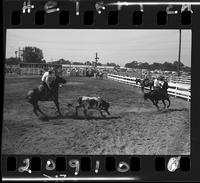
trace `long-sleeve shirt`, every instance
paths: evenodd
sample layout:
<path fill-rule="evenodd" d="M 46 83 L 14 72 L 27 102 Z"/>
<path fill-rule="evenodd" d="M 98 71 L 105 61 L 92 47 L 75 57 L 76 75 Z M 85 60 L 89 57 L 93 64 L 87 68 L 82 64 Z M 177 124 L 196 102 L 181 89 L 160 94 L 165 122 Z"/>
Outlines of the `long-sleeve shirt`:
<path fill-rule="evenodd" d="M 155 79 L 154 82 L 154 87 L 160 87 L 160 85 L 159 80 Z"/>
<path fill-rule="evenodd" d="M 50 84 L 52 81 L 54 77 L 54 75 L 49 73 L 50 72 L 45 72 L 42 77 L 41 80 L 46 83 L 49 88 L 50 88 Z"/>

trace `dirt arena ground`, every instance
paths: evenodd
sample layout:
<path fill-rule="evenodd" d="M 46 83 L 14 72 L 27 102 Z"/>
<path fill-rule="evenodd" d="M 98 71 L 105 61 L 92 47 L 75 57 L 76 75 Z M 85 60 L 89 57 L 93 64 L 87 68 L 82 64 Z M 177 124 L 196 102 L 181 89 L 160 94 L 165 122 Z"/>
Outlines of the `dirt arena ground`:
<path fill-rule="evenodd" d="M 155 155 L 190 154 L 190 102 L 177 98 L 171 97 L 171 106 L 169 109 L 158 111 L 150 101 L 144 101 L 143 96 L 139 88 L 123 84 L 109 80 L 99 80 L 92 78 L 67 78 L 67 84 L 59 90 L 60 96 L 59 100 L 61 109 L 63 116 L 62 118 L 57 117 L 55 105 L 51 102 L 39 102 L 41 108 L 49 117 L 46 119 L 36 117 L 32 111 L 32 107 L 25 99 L 26 92 L 35 87 L 40 83 L 40 77 L 17 77 L 7 77 L 5 80 L 4 105 L 4 117 L 2 135 L 2 154 L 90 154 L 107 155 L 105 154 Z M 67 107 L 67 104 L 72 103 L 77 97 L 83 95 L 95 96 L 99 95 L 111 102 L 110 115 L 104 120 L 97 111 L 89 111 L 91 117 L 88 121 L 83 118 L 83 113 L 80 109 L 80 117 L 76 118 L 74 110 Z M 158 103 L 163 107 L 162 102 Z"/>

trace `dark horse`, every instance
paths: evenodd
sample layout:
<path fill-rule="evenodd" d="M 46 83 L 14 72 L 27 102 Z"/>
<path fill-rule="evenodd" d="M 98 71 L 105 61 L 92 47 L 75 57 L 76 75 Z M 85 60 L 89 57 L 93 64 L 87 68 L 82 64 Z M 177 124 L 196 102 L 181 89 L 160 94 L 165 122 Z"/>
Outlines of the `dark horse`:
<path fill-rule="evenodd" d="M 158 105 L 158 101 L 161 100 L 162 100 L 162 101 L 164 105 L 164 110 L 166 107 L 165 101 L 166 99 L 169 103 L 167 107 L 168 109 L 170 105 L 169 95 L 164 91 L 161 91 L 164 89 L 160 89 L 158 90 L 153 90 L 149 92 L 144 94 L 144 98 L 145 100 L 150 99 L 152 102 L 157 108 L 158 109 L 159 109 Z"/>
<path fill-rule="evenodd" d="M 142 80 L 137 78 L 136 80 L 135 80 L 137 85 L 139 82 L 143 93 L 144 93 L 144 88 L 146 87 L 150 87 L 150 91 L 151 91 L 154 85 L 154 81 L 149 79 L 149 78 L 144 79 Z"/>
<path fill-rule="evenodd" d="M 86 77 L 93 77 L 95 72 L 94 70 L 87 70 L 86 73 Z"/>
<path fill-rule="evenodd" d="M 103 73 L 97 72 L 96 78 L 99 79 L 103 79 L 104 73 L 102 72 Z"/>
<path fill-rule="evenodd" d="M 31 105 L 32 103 L 34 113 L 38 116 L 37 110 L 38 111 L 45 116 L 45 115 L 41 110 L 38 105 L 38 101 L 53 101 L 55 104 L 58 112 L 61 117 L 62 115 L 60 111 L 58 99 L 58 91 L 60 84 L 65 84 L 66 82 L 66 80 L 58 76 L 56 76 L 53 80 L 51 84 L 50 83 L 51 89 L 52 94 L 49 93 L 49 91 L 45 92 L 43 91 L 47 88 L 41 87 L 44 89 L 40 89 L 41 86 L 32 90 L 29 90 L 27 94 L 26 98 Z"/>

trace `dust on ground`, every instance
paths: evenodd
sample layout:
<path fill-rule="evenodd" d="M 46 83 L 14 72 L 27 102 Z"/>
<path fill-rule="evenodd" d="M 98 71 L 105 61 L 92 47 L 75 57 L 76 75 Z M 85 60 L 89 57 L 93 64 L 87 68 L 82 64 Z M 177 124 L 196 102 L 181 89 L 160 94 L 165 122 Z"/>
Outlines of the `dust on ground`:
<path fill-rule="evenodd" d="M 152 103 L 143 99 L 143 95 L 140 89 L 136 87 L 130 86 L 109 80 L 99 80 L 92 78 L 82 78 L 77 77 L 67 78 L 67 84 L 60 88 L 59 95 L 60 105 L 63 117 L 57 117 L 56 108 L 52 102 L 39 102 L 41 108 L 48 116 L 48 118 L 36 117 L 32 111 L 32 107 L 25 99 L 27 91 L 40 83 L 40 77 L 28 77 L 10 77 L 5 79 L 4 106 L 4 114 L 2 140 L 2 154 L 93 154 L 104 155 L 108 154 L 127 155 L 157 155 L 190 154 L 190 102 L 178 98 L 170 97 L 171 105 L 169 109 L 162 110 L 163 104 L 159 103 L 161 109 L 159 112 Z M 93 110 L 89 112 L 90 118 L 85 120 L 82 110 L 80 109 L 78 118 L 75 114 L 74 109 L 68 107 L 68 103 L 73 103 L 78 97 L 83 95 L 92 96 L 100 96 L 111 103 L 110 111 L 111 115 L 103 119 L 98 111 Z"/>

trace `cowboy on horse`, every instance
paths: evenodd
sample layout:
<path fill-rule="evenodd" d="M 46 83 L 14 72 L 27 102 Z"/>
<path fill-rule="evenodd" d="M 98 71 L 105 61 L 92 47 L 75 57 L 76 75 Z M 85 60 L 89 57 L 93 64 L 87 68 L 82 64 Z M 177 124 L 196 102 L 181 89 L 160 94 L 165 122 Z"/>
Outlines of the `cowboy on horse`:
<path fill-rule="evenodd" d="M 48 71 L 44 72 L 44 73 L 41 79 L 41 85 L 39 86 L 39 90 L 43 92 L 41 93 L 45 95 L 43 96 L 49 96 L 49 94 L 52 98 L 53 96 L 52 91 L 51 84 L 53 80 L 54 78 L 55 80 L 55 70 L 53 68 L 49 68 Z"/>
<path fill-rule="evenodd" d="M 66 82 L 66 80 L 58 75 L 53 69 L 50 69 L 44 73 L 41 79 L 42 81 L 42 82 L 39 87 L 33 89 L 28 91 L 26 97 L 26 98 L 31 105 L 32 103 L 33 108 L 33 112 L 37 115 L 38 115 L 37 111 L 38 111 L 45 116 L 45 115 L 39 107 L 38 102 L 41 101 L 53 101 L 55 104 L 59 115 L 62 116 L 59 105 L 58 96 L 58 92 L 60 85 L 65 84 Z"/>
<path fill-rule="evenodd" d="M 167 91 L 169 87 L 167 78 L 163 78 L 161 79 L 162 83 L 162 87 L 161 90 L 163 94 L 167 97 L 168 95 L 168 91 Z"/>
<path fill-rule="evenodd" d="M 160 80 L 158 76 L 156 76 L 154 80 L 153 90 L 154 89 L 155 90 L 159 90 L 161 87 Z"/>

